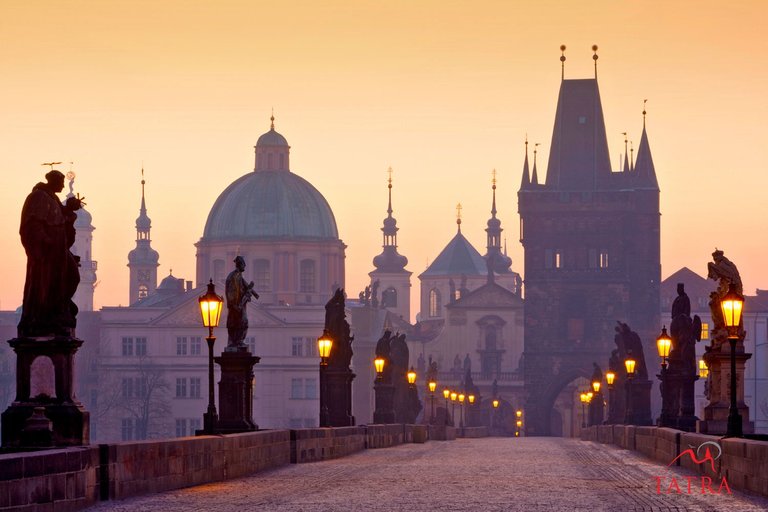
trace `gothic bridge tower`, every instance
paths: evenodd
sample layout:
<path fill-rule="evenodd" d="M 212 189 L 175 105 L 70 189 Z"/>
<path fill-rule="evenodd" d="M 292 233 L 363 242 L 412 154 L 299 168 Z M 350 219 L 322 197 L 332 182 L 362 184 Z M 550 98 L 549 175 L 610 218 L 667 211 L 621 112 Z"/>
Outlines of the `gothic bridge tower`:
<path fill-rule="evenodd" d="M 527 154 L 518 199 L 520 219 L 520 240 L 524 247 L 525 309 L 524 374 L 527 397 L 526 414 L 528 435 L 558 435 L 566 422 L 555 409 L 555 399 L 578 377 L 590 378 L 593 360 L 604 368 L 614 344 L 615 327 L 618 320 L 628 323 L 644 342 L 646 358 L 654 358 L 651 348 L 660 328 L 660 229 L 659 190 L 646 132 L 644 111 L 643 129 L 636 162 L 617 172 L 612 170 L 597 79 L 597 56 L 595 52 L 595 79 L 562 79 L 560 89 L 545 181 L 540 184 L 537 174 L 528 175 Z"/>

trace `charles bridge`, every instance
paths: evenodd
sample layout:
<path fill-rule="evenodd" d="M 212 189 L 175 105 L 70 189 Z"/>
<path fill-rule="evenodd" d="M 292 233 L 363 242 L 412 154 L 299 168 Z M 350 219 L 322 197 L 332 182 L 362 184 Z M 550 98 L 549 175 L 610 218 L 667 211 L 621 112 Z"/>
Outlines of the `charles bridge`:
<path fill-rule="evenodd" d="M 95 510 L 232 510 L 244 506 L 266 510 L 398 510 L 436 510 L 450 507 L 455 510 L 764 510 L 768 507 L 768 442 L 746 439 L 728 439 L 665 428 L 604 424 L 583 429 L 581 439 L 530 437 L 490 437 L 486 427 L 436 428 L 420 425 L 394 424 L 310 429 L 258 431 L 246 433 L 96 445 L 0 455 L 0 509 L 19 511 L 73 511 L 96 505 Z M 682 454 L 707 442 L 716 443 L 722 452 L 698 463 Z"/>

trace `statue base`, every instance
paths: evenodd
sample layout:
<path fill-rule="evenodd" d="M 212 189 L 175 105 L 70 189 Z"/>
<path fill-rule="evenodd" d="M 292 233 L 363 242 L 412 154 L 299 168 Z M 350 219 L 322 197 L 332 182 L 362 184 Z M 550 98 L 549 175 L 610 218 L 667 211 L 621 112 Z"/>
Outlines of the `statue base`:
<path fill-rule="evenodd" d="M 395 423 L 395 415 L 393 407 L 394 387 L 390 384 L 386 384 L 382 382 L 374 381 L 375 401 L 375 408 L 373 416 L 373 424 L 390 424 Z"/>
<path fill-rule="evenodd" d="M 232 351 L 225 350 L 221 355 L 213 360 L 221 367 L 221 379 L 219 383 L 219 402 L 218 419 L 215 429 L 217 433 L 224 434 L 246 432 L 258 430 L 258 426 L 253 419 L 253 383 L 254 379 L 253 366 L 259 362 L 260 358 L 252 355 L 244 346 L 242 350 Z"/>
<path fill-rule="evenodd" d="M 33 337 L 14 338 L 8 342 L 17 354 L 16 377 L 16 399 L 2 414 L 2 447 L 7 448 L 21 449 L 26 448 L 78 446 L 89 444 L 89 414 L 74 396 L 74 355 L 84 341 L 66 336 Z"/>
<path fill-rule="evenodd" d="M 356 375 L 349 369 L 343 369 L 339 370 L 329 367 L 325 372 L 327 398 L 325 401 L 328 411 L 329 426 L 336 427 L 355 426 L 355 417 L 351 414 L 352 410 L 352 382 Z"/>
<path fill-rule="evenodd" d="M 653 425 L 651 417 L 651 395 L 652 382 L 649 380 L 642 381 L 632 380 L 630 390 L 632 403 L 631 406 L 631 417 L 627 419 L 629 424 L 639 426 L 649 426 Z"/>
<path fill-rule="evenodd" d="M 731 378 L 730 363 L 730 344 L 726 341 L 713 348 L 707 347 L 708 351 L 704 355 L 704 359 L 709 369 L 709 377 L 708 386 L 710 403 L 704 408 L 704 418 L 696 423 L 697 432 L 717 435 L 726 433 L 730 406 L 730 382 Z M 746 361 L 751 358 L 751 354 L 745 353 L 743 340 L 739 340 L 736 345 L 735 361 L 736 365 L 736 397 L 738 411 L 742 418 L 743 433 L 754 433 L 754 423 L 749 421 L 749 408 L 744 402 L 744 378 Z"/>

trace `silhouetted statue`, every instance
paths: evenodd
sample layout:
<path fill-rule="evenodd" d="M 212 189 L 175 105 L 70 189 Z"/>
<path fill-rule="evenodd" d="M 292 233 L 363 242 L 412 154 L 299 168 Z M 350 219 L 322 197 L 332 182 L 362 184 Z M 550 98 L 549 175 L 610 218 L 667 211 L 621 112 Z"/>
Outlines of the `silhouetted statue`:
<path fill-rule="evenodd" d="M 627 324 L 619 321 L 616 330 L 615 342 L 619 348 L 620 356 L 625 359 L 627 355 L 632 355 L 636 362 L 635 371 L 635 379 L 640 380 L 647 380 L 648 376 L 647 367 L 645 362 L 643 346 L 639 336 L 636 332 L 632 331 Z"/>
<path fill-rule="evenodd" d="M 603 374 L 600 367 L 599 366 L 596 362 L 593 362 L 593 367 L 592 382 L 600 382 L 602 383 L 603 378 Z"/>
<path fill-rule="evenodd" d="M 27 266 L 21 319 L 18 325 L 18 336 L 31 337 L 56 335 L 73 337 L 76 324 L 77 307 L 72 300 L 79 283 L 79 259 L 69 251 L 75 240 L 74 223 L 76 219 L 75 211 L 79 210 L 83 204 L 80 198 L 70 197 L 63 206 L 56 195 L 64 189 L 64 175 L 55 169 L 45 175 L 47 183 L 38 183 L 27 197 L 22 210 L 20 226 L 21 241 L 27 255 Z"/>
<path fill-rule="evenodd" d="M 387 384 L 391 384 L 392 365 L 390 356 L 391 350 L 391 331 L 385 330 L 382 336 L 378 341 L 375 350 L 375 354 L 377 358 L 382 358 L 385 362 L 382 374 L 382 381 Z"/>
<path fill-rule="evenodd" d="M 467 353 L 463 361 L 463 368 L 464 372 L 471 371 L 471 360 L 469 354 Z"/>
<path fill-rule="evenodd" d="M 330 367 L 349 370 L 353 354 L 351 344 L 354 338 L 350 334 L 350 326 L 346 320 L 345 311 L 345 299 L 343 289 L 338 288 L 332 297 L 325 306 L 326 311 L 325 320 L 325 327 L 329 332 L 333 340 L 333 344 L 328 363 Z"/>
<path fill-rule="evenodd" d="M 225 283 L 225 293 L 227 302 L 228 314 L 227 318 L 228 340 L 228 347 L 236 348 L 245 346 L 245 340 L 249 326 L 246 309 L 247 304 L 253 297 L 258 299 L 259 295 L 253 290 L 254 282 L 247 283 L 242 275 L 246 265 L 242 256 L 238 256 L 234 259 L 235 269 L 227 277 Z"/>
<path fill-rule="evenodd" d="M 673 346 L 670 355 L 670 361 L 680 365 L 681 369 L 686 373 L 693 374 L 697 373 L 695 347 L 695 343 L 701 339 L 701 321 L 697 314 L 692 320 L 690 316 L 690 300 L 684 289 L 684 283 L 678 283 L 677 288 L 678 295 L 672 304 L 670 331 L 670 335 L 673 341 Z"/>
<path fill-rule="evenodd" d="M 722 251 L 716 249 L 712 254 L 713 262 L 708 262 L 708 278 L 718 281 L 718 288 L 710 294 L 710 299 L 709 306 L 714 325 L 711 334 L 711 344 L 713 348 L 717 347 L 727 339 L 728 333 L 724 321 L 720 304 L 721 298 L 726 295 L 732 283 L 735 292 L 743 297 L 743 287 L 739 272 L 736 266 L 726 257 Z"/>
<path fill-rule="evenodd" d="M 375 308 L 379 307 L 378 293 L 378 289 L 380 285 L 378 278 L 377 280 L 372 283 L 371 290 L 371 306 Z"/>
<path fill-rule="evenodd" d="M 426 368 L 426 364 L 425 359 L 423 355 L 423 353 L 420 353 L 418 358 L 417 361 L 417 370 L 420 374 L 424 374 Z"/>

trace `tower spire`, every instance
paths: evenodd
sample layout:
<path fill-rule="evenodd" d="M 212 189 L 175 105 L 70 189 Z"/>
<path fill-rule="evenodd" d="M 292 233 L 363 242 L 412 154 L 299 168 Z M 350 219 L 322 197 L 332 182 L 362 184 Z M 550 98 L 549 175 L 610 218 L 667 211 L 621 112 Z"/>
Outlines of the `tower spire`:
<path fill-rule="evenodd" d="M 373 272 L 404 272 L 404 268 L 408 260 L 397 252 L 397 233 L 399 230 L 396 219 L 393 217 L 392 198 L 392 175 L 393 171 L 391 167 L 387 168 L 388 177 L 387 181 L 388 193 L 388 197 L 387 216 L 384 220 L 382 229 L 383 237 L 383 249 L 382 253 L 373 259 L 373 263 L 377 270 Z"/>
<path fill-rule="evenodd" d="M 526 134 L 525 143 L 525 154 L 524 165 L 521 183 L 520 190 L 523 190 L 529 188 L 530 182 L 529 174 L 528 151 L 528 140 Z"/>
<path fill-rule="evenodd" d="M 593 53 L 594 51 L 593 57 L 594 63 L 595 79 L 597 79 L 597 64 L 598 58 L 599 58 L 597 54 L 598 47 L 595 43 L 592 47 Z"/>
<path fill-rule="evenodd" d="M 492 218 L 496 218 L 497 209 L 496 208 L 496 184 L 497 180 L 496 177 L 497 173 L 495 167 L 492 171 L 492 207 L 491 212 L 492 214 Z"/>
<path fill-rule="evenodd" d="M 392 174 L 393 170 L 392 170 L 391 165 L 388 169 L 388 207 L 387 211 L 388 213 L 388 217 L 391 218 L 393 210 L 392 209 Z"/>
<path fill-rule="evenodd" d="M 540 144 L 541 143 L 535 143 L 534 146 L 534 159 L 532 175 L 531 179 L 531 183 L 534 185 L 538 185 L 537 164 L 537 149 Z"/>
<path fill-rule="evenodd" d="M 275 119 L 274 112 L 274 107 L 272 107 L 272 111 L 270 119 L 271 123 L 270 128 L 273 132 L 275 128 L 274 123 Z"/>
<path fill-rule="evenodd" d="M 502 230 L 500 221 L 496 216 L 497 212 L 496 205 L 496 190 L 497 186 L 496 171 L 495 168 L 492 173 L 492 200 L 491 217 L 487 222 L 487 226 L 486 230 L 487 236 L 487 252 L 485 256 L 488 276 L 488 283 L 494 282 L 495 273 L 503 273 L 508 272 L 512 260 L 502 254 L 501 239 Z"/>
<path fill-rule="evenodd" d="M 623 172 L 630 172 L 630 167 L 628 157 L 628 145 L 627 132 L 622 132 L 622 135 L 624 135 L 624 157 Z"/>
<path fill-rule="evenodd" d="M 630 171 L 634 171 L 635 169 L 634 154 L 633 141 L 630 141 Z"/>
<path fill-rule="evenodd" d="M 458 203 L 456 207 L 456 217 L 457 229 L 458 233 L 461 233 L 461 213 L 462 207 L 461 203 Z"/>

